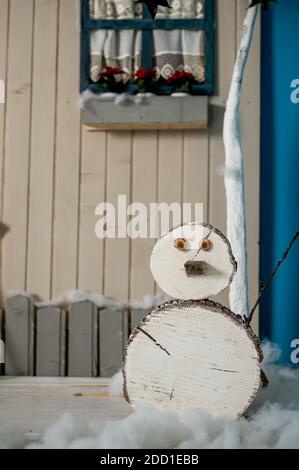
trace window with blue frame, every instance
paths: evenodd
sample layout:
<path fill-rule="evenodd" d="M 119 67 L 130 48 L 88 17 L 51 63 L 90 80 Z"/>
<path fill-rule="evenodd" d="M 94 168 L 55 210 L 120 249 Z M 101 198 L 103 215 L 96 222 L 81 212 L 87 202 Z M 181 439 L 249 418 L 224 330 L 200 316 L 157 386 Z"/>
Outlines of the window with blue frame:
<path fill-rule="evenodd" d="M 94 92 L 103 92 L 110 91 L 136 93 L 141 90 L 148 91 L 161 95 L 169 95 L 175 91 L 184 91 L 196 95 L 208 95 L 214 93 L 214 73 L 213 69 L 214 51 L 214 0 L 173 0 L 169 2 L 172 8 L 159 7 L 155 21 L 151 17 L 146 5 L 135 0 L 81 0 L 82 9 L 81 16 L 81 91 L 88 89 Z"/>

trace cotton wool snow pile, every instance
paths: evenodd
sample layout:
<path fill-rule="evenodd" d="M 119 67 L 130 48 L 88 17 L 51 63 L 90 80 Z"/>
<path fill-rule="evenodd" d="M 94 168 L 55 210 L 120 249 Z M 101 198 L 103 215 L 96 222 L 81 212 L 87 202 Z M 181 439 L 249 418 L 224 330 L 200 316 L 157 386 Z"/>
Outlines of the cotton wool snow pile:
<path fill-rule="evenodd" d="M 155 295 L 145 295 L 142 300 L 135 300 L 128 302 L 118 301 L 101 294 L 91 294 L 90 292 L 81 290 L 74 290 L 66 292 L 51 300 L 42 302 L 34 295 L 27 292 L 13 290 L 7 293 L 6 299 L 12 298 L 16 296 L 20 296 L 28 298 L 34 306 L 38 308 L 49 307 L 67 308 L 74 303 L 85 302 L 91 302 L 97 307 L 102 309 L 105 308 L 110 308 L 113 310 L 131 309 L 150 310 L 166 302 L 171 300 L 170 296 L 163 293 Z"/>
<path fill-rule="evenodd" d="M 202 411 L 189 409 L 180 420 L 175 416 L 164 416 L 152 408 L 142 405 L 131 415 L 122 421 L 113 421 L 103 424 L 92 422 L 85 426 L 76 425 L 73 418 L 69 413 L 61 417 L 55 424 L 48 428 L 38 442 L 25 442 L 23 436 L 18 434 L 1 422 L 0 429 L 0 448 L 59 449 L 65 448 L 72 449 L 109 449 L 118 448 L 129 449 L 170 448 L 185 449 L 234 448 L 238 449 L 255 448 L 275 449 L 280 448 L 299 448 L 299 371 L 281 367 L 274 364 L 280 353 L 268 344 L 264 344 L 265 359 L 263 367 L 270 381 L 269 387 L 260 391 L 258 397 L 249 411 L 248 416 L 236 421 L 225 419 L 214 419 Z M 113 390 L 115 394 L 119 393 L 122 385 L 118 375 L 114 380 Z"/>

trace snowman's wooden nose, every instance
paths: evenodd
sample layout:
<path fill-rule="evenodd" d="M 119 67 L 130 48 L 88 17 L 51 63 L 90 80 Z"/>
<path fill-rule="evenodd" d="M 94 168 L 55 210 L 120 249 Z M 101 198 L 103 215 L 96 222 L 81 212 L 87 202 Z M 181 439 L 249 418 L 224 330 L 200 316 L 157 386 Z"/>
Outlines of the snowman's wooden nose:
<path fill-rule="evenodd" d="M 204 261 L 197 261 L 191 260 L 186 262 L 184 266 L 187 277 L 193 277 L 202 276 L 206 275 L 207 267 L 207 263 Z"/>

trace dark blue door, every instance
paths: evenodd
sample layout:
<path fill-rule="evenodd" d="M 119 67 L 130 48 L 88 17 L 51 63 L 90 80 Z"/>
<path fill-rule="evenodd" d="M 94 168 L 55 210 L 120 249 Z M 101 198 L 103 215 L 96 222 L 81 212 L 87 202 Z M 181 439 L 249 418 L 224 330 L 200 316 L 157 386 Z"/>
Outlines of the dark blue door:
<path fill-rule="evenodd" d="M 261 129 L 262 135 L 261 152 L 261 258 L 260 280 L 264 281 L 282 254 L 294 232 L 299 226 L 299 0 L 280 0 L 277 4 L 271 3 L 269 11 L 263 14 L 262 25 L 262 102 Z M 299 367 L 299 242 L 297 242 L 288 260 L 276 277 L 261 306 L 261 334 L 279 345 L 282 350 L 282 361 Z"/>

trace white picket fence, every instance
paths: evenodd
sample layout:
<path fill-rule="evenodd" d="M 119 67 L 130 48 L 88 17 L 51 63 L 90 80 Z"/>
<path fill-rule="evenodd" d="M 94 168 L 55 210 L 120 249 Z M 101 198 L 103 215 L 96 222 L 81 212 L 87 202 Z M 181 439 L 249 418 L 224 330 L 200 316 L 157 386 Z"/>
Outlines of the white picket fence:
<path fill-rule="evenodd" d="M 99 308 L 91 302 L 86 301 L 74 303 L 66 308 L 51 306 L 37 308 L 29 297 L 18 295 L 7 300 L 4 311 L 0 312 L 0 339 L 4 340 L 5 348 L 5 364 L 0 366 L 0 375 L 18 376 L 73 377 L 112 377 L 121 367 L 124 350 L 129 334 L 149 311 L 133 309 L 115 310 L 108 308 Z"/>

